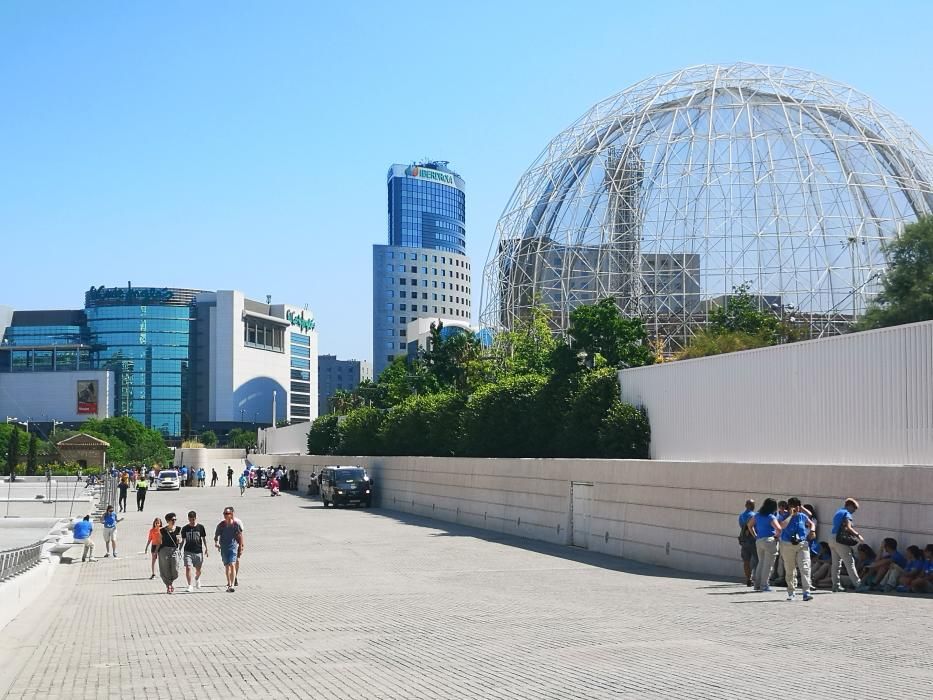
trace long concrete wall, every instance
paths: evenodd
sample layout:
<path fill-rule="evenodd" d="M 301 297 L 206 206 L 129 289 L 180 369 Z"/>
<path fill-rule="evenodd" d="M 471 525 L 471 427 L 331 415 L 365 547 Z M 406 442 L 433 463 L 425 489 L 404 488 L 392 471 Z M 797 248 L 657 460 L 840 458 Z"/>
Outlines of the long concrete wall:
<path fill-rule="evenodd" d="M 904 545 L 933 543 L 933 467 L 894 467 L 888 466 L 728 464 L 623 460 L 566 460 L 250 455 L 261 466 L 282 465 L 300 470 L 299 488 L 306 489 L 311 471 L 330 464 L 356 464 L 366 467 L 376 480 L 377 505 L 389 509 L 568 546 L 573 544 L 616 556 L 695 573 L 732 576 L 739 574 L 736 518 L 747 498 L 798 496 L 815 506 L 821 519 L 820 538 L 829 540 L 829 520 L 844 498 L 851 495 L 862 502 L 855 524 L 873 546 L 886 536 L 894 536 Z"/>

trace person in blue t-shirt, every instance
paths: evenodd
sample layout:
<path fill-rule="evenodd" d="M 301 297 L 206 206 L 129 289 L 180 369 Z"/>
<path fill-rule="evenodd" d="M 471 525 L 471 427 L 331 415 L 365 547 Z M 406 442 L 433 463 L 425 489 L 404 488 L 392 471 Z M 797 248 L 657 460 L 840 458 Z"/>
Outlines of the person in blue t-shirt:
<path fill-rule="evenodd" d="M 768 584 L 778 551 L 778 539 L 781 531 L 781 527 L 775 515 L 777 508 L 777 502 L 772 498 L 766 498 L 758 512 L 749 522 L 748 526 L 756 539 L 756 549 L 759 562 L 756 574 L 755 590 L 768 592 L 772 590 Z"/>
<path fill-rule="evenodd" d="M 112 505 L 106 507 L 107 508 L 101 519 L 103 528 L 105 547 L 105 553 L 104 558 L 109 558 L 112 546 L 113 557 L 117 559 L 117 546 L 116 531 L 118 519 L 116 514 Z"/>
<path fill-rule="evenodd" d="M 810 593 L 811 583 L 810 575 L 811 571 L 810 551 L 808 538 L 815 525 L 803 508 L 799 497 L 790 497 L 787 503 L 788 508 L 785 518 L 780 521 L 780 552 L 784 567 L 788 601 L 796 600 L 795 582 L 796 572 L 799 572 L 804 601 L 809 601 L 813 598 Z"/>
<path fill-rule="evenodd" d="M 844 506 L 835 513 L 832 522 L 832 537 L 828 543 L 832 552 L 831 575 L 833 592 L 841 592 L 845 590 L 840 582 L 840 573 L 841 565 L 845 566 L 852 584 L 857 588 L 860 584 L 860 578 L 857 570 L 852 546 L 838 542 L 837 537 L 840 533 L 853 537 L 861 541 L 863 539 L 853 526 L 853 515 L 859 508 L 858 502 L 853 498 L 847 498 L 844 502 Z"/>
<path fill-rule="evenodd" d="M 83 519 L 76 522 L 73 529 L 73 535 L 75 543 L 83 543 L 84 547 L 82 557 L 82 562 L 86 561 L 89 557 L 93 562 L 93 555 L 94 545 L 90 538 L 93 531 L 93 525 L 90 519 L 90 515 L 86 515 Z"/>
<path fill-rule="evenodd" d="M 923 576 L 926 570 L 926 563 L 924 559 L 924 554 L 921 548 L 915 545 L 911 545 L 906 548 L 905 553 L 907 562 L 901 574 L 896 581 L 896 586 L 895 590 L 899 592 L 909 592 L 914 580 Z M 894 582 L 886 582 L 883 588 L 886 592 L 890 592 L 889 584 Z M 888 580 L 892 575 L 891 571 L 888 573 Z"/>
<path fill-rule="evenodd" d="M 857 589 L 861 593 L 883 585 L 889 585 L 884 581 L 889 572 L 895 572 L 895 580 L 903 571 L 907 563 L 906 557 L 898 551 L 898 543 L 896 539 L 888 537 L 883 540 L 881 553 L 875 561 L 867 567 L 868 573 Z"/>
<path fill-rule="evenodd" d="M 923 574 L 915 578 L 911 585 L 911 591 L 917 593 L 923 593 L 928 594 L 933 593 L 933 544 L 928 544 L 924 549 L 924 567 Z"/>
<path fill-rule="evenodd" d="M 745 502 L 745 510 L 738 515 L 739 535 L 738 539 L 741 547 L 741 556 L 745 577 L 746 586 L 752 586 L 754 573 L 758 564 L 758 560 L 755 537 L 751 533 L 748 528 L 749 521 L 755 516 L 755 501 L 750 499 Z"/>

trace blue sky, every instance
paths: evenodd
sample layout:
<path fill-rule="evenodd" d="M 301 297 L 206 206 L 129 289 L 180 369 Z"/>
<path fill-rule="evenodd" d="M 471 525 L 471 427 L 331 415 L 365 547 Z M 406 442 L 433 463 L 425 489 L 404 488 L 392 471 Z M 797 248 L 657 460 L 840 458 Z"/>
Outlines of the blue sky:
<path fill-rule="evenodd" d="M 594 103 L 650 75 L 700 63 L 758 62 L 807 68 L 866 92 L 933 141 L 933 58 L 928 39 L 933 20 L 933 2 L 656 3 L 654 7 L 622 2 L 391 2 L 322 4 L 311 2 L 43 2 L 3 0 L 0 8 L 0 303 L 22 309 L 80 308 L 89 285 L 157 285 L 242 290 L 254 298 L 309 305 L 317 317 L 321 351 L 368 359 L 371 354 L 371 245 L 386 240 L 385 172 L 390 164 L 428 157 L 448 160 L 467 182 L 467 235 L 475 272 L 474 305 L 479 303 L 480 275 L 499 215 L 520 176 L 551 138 Z"/>

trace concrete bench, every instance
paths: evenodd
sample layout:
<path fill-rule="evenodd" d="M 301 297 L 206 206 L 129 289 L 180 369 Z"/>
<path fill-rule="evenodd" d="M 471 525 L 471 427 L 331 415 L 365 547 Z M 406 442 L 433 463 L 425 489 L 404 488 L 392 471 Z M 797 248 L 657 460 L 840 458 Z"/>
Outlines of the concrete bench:
<path fill-rule="evenodd" d="M 47 550 L 47 554 L 61 557 L 62 555 L 73 547 L 84 547 L 86 543 L 84 540 L 78 541 L 69 536 L 70 537 L 65 537 L 50 545 Z M 92 553 L 90 557 L 94 557 Z"/>

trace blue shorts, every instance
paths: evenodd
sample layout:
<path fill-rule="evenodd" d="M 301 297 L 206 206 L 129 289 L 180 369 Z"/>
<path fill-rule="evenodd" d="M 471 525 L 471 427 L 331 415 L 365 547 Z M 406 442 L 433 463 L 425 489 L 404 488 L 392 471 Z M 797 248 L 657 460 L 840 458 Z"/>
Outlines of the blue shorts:
<path fill-rule="evenodd" d="M 238 543 L 234 541 L 234 542 L 221 548 L 221 555 L 224 565 L 234 565 L 237 559 L 238 549 Z"/>

